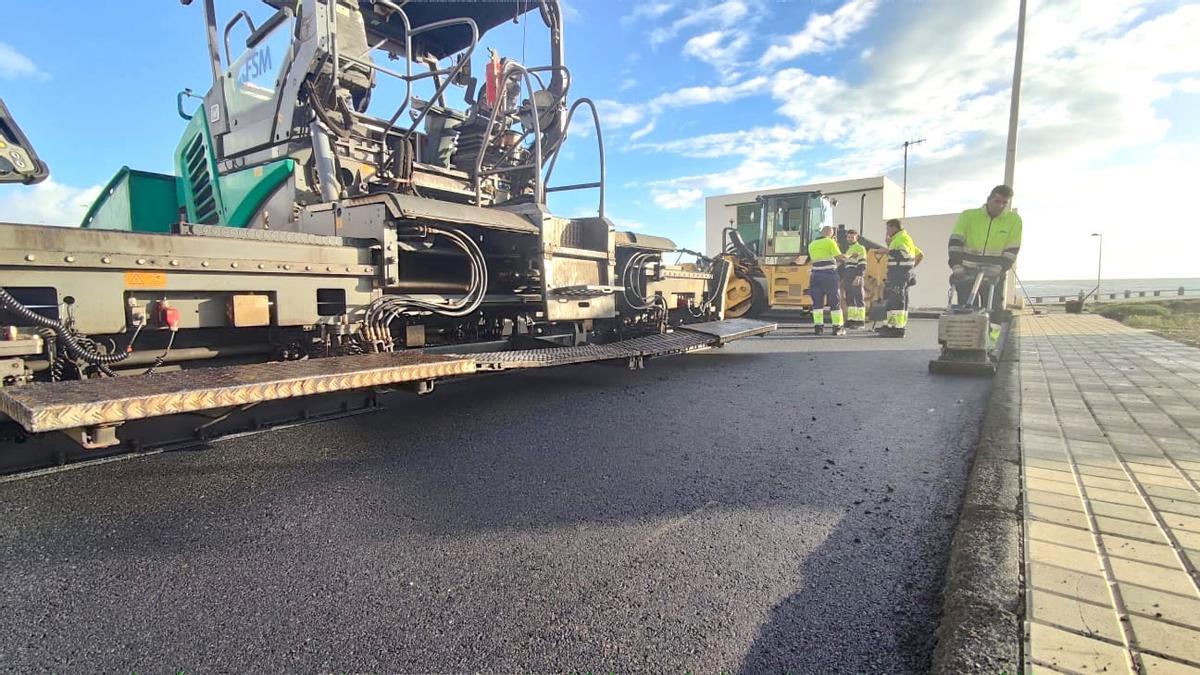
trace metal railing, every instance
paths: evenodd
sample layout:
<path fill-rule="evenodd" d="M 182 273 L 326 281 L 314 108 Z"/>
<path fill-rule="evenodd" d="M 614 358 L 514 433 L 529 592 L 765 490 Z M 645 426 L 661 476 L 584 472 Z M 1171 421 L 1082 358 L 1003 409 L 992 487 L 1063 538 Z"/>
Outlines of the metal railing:
<path fill-rule="evenodd" d="M 541 66 L 530 68 L 510 59 L 505 64 L 501 77 L 500 95 L 492 109 L 482 136 L 482 144 L 476 157 L 475 170 L 472 177 L 477 205 L 482 203 L 482 181 L 486 177 L 524 170 L 532 171 L 533 175 L 535 201 L 539 204 L 545 203 L 545 184 L 541 172 L 544 164 L 542 122 L 546 111 L 553 115 L 564 100 L 569 90 L 570 72 L 565 66 Z M 493 131 L 506 103 L 508 86 L 513 77 L 519 77 L 528 91 L 528 99 L 533 125 L 532 133 L 534 137 L 534 161 L 508 166 L 495 166 L 485 169 L 483 164 Z M 533 78 L 542 83 L 538 73 L 559 71 L 563 74 L 565 83 L 561 94 L 557 95 L 545 106 L 539 106 L 536 99 Z M 501 155 L 498 164 L 510 159 L 518 148 L 523 147 L 524 140 L 531 131 L 527 131 L 514 141 L 514 146 Z M 564 142 L 570 119 L 569 114 L 562 133 L 553 149 L 552 164 Z M 572 112 L 580 104 L 578 100 L 571 108 Z M 516 111 L 505 111 L 506 115 Z"/>
<path fill-rule="evenodd" d="M 1037 295 L 1029 294 L 1030 302 L 1035 305 L 1046 304 L 1059 304 L 1071 301 L 1086 301 L 1094 302 L 1117 301 L 1131 299 L 1196 296 L 1200 294 L 1200 288 L 1187 288 L 1180 286 L 1175 288 L 1167 289 L 1125 290 L 1114 292 L 1097 293 L 1093 292 L 1087 293 L 1081 290 L 1076 294 Z"/>
<path fill-rule="evenodd" d="M 581 98 L 576 100 L 569 110 L 564 124 L 561 141 L 551 158 L 542 181 L 543 186 L 548 185 L 559 155 L 559 151 L 565 143 L 569 133 L 570 124 L 577 109 L 582 105 L 587 105 L 591 113 L 598 144 L 599 164 L 599 180 L 594 182 L 573 184 L 551 187 L 545 187 L 545 192 L 569 191 L 573 190 L 599 188 L 598 214 L 602 219 L 605 215 L 605 195 L 606 165 L 604 145 L 597 107 L 589 98 Z"/>

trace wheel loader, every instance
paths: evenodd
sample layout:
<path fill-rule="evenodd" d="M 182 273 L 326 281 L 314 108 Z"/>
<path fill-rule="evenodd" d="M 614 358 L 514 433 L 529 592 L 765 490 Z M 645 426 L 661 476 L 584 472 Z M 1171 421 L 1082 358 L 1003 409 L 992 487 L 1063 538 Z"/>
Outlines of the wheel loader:
<path fill-rule="evenodd" d="M 521 2 L 393 2 L 389 0 L 268 0 L 219 17 L 213 0 L 199 0 L 211 80 L 202 96 L 185 88 L 175 99 L 182 129 L 171 175 L 121 167 L 75 228 L 0 223 L 0 472 L 111 452 L 186 444 L 273 425 L 379 409 L 378 391 L 400 388 L 428 394 L 440 382 L 479 374 L 595 362 L 641 367 L 650 358 L 705 349 L 776 328 L 769 322 L 725 318 L 725 300 L 735 264 L 726 258 L 702 258 L 687 266 L 668 265 L 664 257 L 678 248 L 667 238 L 617 231 L 605 212 L 604 140 L 596 106 L 588 98 L 572 98 L 561 8 L 556 0 Z M 530 64 L 481 48 L 489 31 L 507 22 L 539 20 L 549 41 L 549 64 Z M 572 122 L 589 124 L 599 160 L 594 180 L 570 184 L 555 181 L 554 171 Z M 5 149 L 0 180 L 29 183 L 46 174 L 31 145 L 5 111 L 0 128 Z M 588 190 L 597 196 L 595 216 L 565 218 L 547 209 L 547 194 Z"/>
<path fill-rule="evenodd" d="M 790 308 L 812 311 L 812 298 L 808 295 L 811 266 L 808 260 L 808 244 L 819 236 L 822 228 L 833 224 L 833 211 L 836 201 L 816 191 L 760 196 L 757 201 L 759 215 L 754 226 L 728 227 L 723 232 L 723 258 L 733 267 L 733 275 L 726 290 L 726 316 L 756 318 L 771 309 Z M 861 237 L 860 241 L 868 250 L 863 282 L 864 298 L 870 317 L 872 307 L 883 308 L 883 291 L 887 268 L 886 257 L 874 252 L 880 245 Z M 838 244 L 844 252 L 848 244 L 845 227 L 837 226 Z"/>

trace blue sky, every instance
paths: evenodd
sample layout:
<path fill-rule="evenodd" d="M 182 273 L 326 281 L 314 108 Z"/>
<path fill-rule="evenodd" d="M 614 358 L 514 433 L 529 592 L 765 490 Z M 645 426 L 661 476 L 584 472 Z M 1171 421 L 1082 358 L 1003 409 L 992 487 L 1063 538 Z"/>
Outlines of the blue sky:
<path fill-rule="evenodd" d="M 565 35 L 574 96 L 599 100 L 608 158 L 608 213 L 621 225 L 670 236 L 683 246 L 702 248 L 703 196 L 743 190 L 884 173 L 899 181 L 902 142 L 909 137 L 929 138 L 910 155 L 910 215 L 958 211 L 978 204 L 1002 172 L 1017 2 L 964 2 L 945 0 L 663 0 L 633 1 L 569 0 Z M 1200 270 L 1183 251 L 1200 250 L 1200 230 L 1185 220 L 1200 129 L 1200 5 L 1157 1 L 1030 0 L 1016 202 L 1027 223 L 1021 265 L 1026 278 L 1087 277 L 1094 263 L 1091 231 L 1105 231 L 1110 276 L 1198 276 Z M 175 94 L 185 86 L 204 91 L 208 82 L 201 7 L 164 0 L 126 0 L 115 4 L 67 0 L 61 3 L 15 2 L 6 7 L 7 25 L 19 27 L 0 40 L 0 93 L 52 169 L 52 181 L 37 187 L 0 187 L 0 219 L 74 224 L 96 190 L 122 165 L 167 173 L 184 122 L 175 113 Z M 485 37 L 482 44 L 531 64 L 548 62 L 544 29 L 534 13 L 529 25 L 505 25 Z M 588 180 L 595 172 L 594 138 L 580 133 L 569 141 L 558 176 L 561 181 Z M 594 193 L 553 199 L 553 209 L 570 216 L 594 209 Z M 222 17 L 244 8 L 260 19 L 270 12 L 254 0 L 217 0 Z M 385 95 L 375 97 L 379 109 L 388 108 Z"/>

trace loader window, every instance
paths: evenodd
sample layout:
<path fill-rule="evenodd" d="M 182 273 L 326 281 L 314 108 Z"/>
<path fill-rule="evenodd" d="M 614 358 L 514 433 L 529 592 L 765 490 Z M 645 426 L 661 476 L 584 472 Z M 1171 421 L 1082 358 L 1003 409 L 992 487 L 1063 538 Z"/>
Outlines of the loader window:
<path fill-rule="evenodd" d="M 803 197 L 779 198 L 768 197 L 767 202 L 766 245 L 765 254 L 796 254 L 802 252 L 803 227 L 806 203 Z"/>
<path fill-rule="evenodd" d="M 736 222 L 735 227 L 745 243 L 758 250 L 758 243 L 761 238 L 761 205 L 756 203 L 738 205 L 736 209 Z"/>
<path fill-rule="evenodd" d="M 824 226 L 832 224 L 832 211 L 829 209 L 825 199 L 820 196 L 814 196 L 809 198 L 809 214 L 808 241 L 810 242 L 820 237 L 820 231 Z"/>

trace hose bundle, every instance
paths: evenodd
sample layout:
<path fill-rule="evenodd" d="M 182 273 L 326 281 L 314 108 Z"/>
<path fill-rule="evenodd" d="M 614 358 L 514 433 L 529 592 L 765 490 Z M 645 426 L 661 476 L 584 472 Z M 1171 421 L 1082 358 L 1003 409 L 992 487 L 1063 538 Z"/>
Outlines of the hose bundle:
<path fill-rule="evenodd" d="M 364 328 L 367 337 L 374 343 L 383 345 L 385 349 L 390 349 L 392 342 L 390 332 L 390 324 L 403 314 L 434 314 L 447 317 L 465 317 L 477 311 L 487 292 L 487 264 L 482 250 L 469 236 L 457 229 L 429 226 L 424 229 L 427 234 L 441 237 L 464 252 L 470 263 L 470 275 L 467 293 L 460 300 L 443 303 L 432 302 L 408 296 L 386 295 L 376 299 L 368 306 Z"/>
<path fill-rule="evenodd" d="M 52 330 L 68 354 L 99 368 L 107 374 L 112 374 L 106 366 L 118 363 L 126 359 L 132 351 L 132 345 L 142 327 L 140 325 L 132 336 L 125 350 L 118 353 L 102 354 L 83 342 L 91 343 L 86 337 L 78 335 L 59 320 L 51 319 L 31 310 L 15 298 L 5 289 L 0 286 L 0 304 L 20 318 L 35 326 Z"/>

